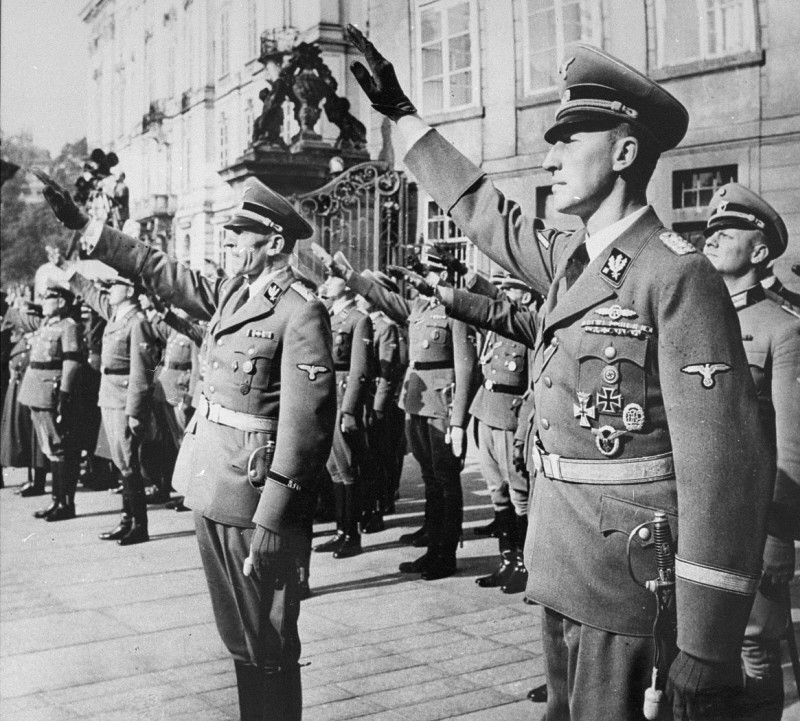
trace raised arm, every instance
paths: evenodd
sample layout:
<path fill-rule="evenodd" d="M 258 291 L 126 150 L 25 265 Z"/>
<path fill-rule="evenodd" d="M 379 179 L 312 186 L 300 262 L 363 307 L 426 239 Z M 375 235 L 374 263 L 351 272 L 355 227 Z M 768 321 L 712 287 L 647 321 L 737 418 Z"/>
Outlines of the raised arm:
<path fill-rule="evenodd" d="M 347 286 L 375 304 L 389 316 L 395 322 L 407 325 L 409 315 L 411 311 L 411 303 L 401 295 L 390 291 L 356 273 L 351 273 L 346 281 Z"/>

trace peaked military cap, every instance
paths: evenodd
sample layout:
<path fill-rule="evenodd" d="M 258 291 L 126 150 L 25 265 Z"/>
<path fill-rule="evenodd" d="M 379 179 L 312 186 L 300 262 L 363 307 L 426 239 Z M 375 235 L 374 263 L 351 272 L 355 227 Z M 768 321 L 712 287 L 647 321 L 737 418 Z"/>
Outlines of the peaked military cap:
<path fill-rule="evenodd" d="M 55 298 L 60 298 L 65 300 L 69 305 L 75 302 L 75 295 L 68 289 L 56 283 L 51 283 L 45 288 L 43 296 L 44 299 Z"/>
<path fill-rule="evenodd" d="M 532 292 L 531 287 L 523 281 L 517 278 L 510 276 L 508 276 L 503 278 L 499 285 L 500 290 L 517 289 L 526 292 Z"/>
<path fill-rule="evenodd" d="M 252 176 L 246 181 L 241 203 L 225 228 L 238 233 L 246 230 L 263 233 L 280 233 L 288 240 L 292 241 L 308 238 L 313 235 L 313 229 L 307 221 L 303 219 L 286 199 Z"/>
<path fill-rule="evenodd" d="M 772 258 L 776 258 L 784 252 L 788 244 L 788 232 L 785 224 L 778 212 L 758 195 L 746 187 L 735 182 L 731 182 L 719 188 L 712 199 L 710 206 L 711 213 L 704 233 L 707 238 L 718 230 L 725 228 L 754 229 L 763 231 Z"/>
<path fill-rule="evenodd" d="M 379 270 L 374 270 L 365 269 L 361 274 L 362 276 L 379 285 L 390 292 L 399 293 L 400 291 L 398 284 L 390 277 L 385 273 Z"/>
<path fill-rule="evenodd" d="M 425 263 L 429 272 L 439 273 L 448 270 L 447 266 L 435 249 L 431 247 L 426 252 Z"/>
<path fill-rule="evenodd" d="M 555 144 L 558 130 L 567 126 L 595 121 L 612 120 L 629 123 L 643 132 L 660 153 L 678 145 L 686 133 L 689 117 L 686 109 L 676 98 L 655 82 L 625 63 L 593 46 L 578 44 L 572 54 L 566 58 L 561 67 L 561 105 L 556 113 L 555 122 L 545 133 L 545 141 Z"/>

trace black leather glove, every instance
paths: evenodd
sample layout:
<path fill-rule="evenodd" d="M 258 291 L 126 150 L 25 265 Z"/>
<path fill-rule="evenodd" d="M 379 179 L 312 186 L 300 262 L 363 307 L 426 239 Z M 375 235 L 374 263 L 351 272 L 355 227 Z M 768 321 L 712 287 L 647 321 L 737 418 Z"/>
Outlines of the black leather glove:
<path fill-rule="evenodd" d="M 43 172 L 34 170 L 33 172 L 40 181 L 44 183 L 43 195 L 59 220 L 66 227 L 72 230 L 80 230 L 86 226 L 90 219 L 75 203 L 67 190 L 53 180 Z"/>
<path fill-rule="evenodd" d="M 519 473 L 526 473 L 526 465 L 524 449 L 524 441 L 520 440 L 514 440 L 512 455 L 512 461 L 514 469 Z"/>
<path fill-rule="evenodd" d="M 387 266 L 387 271 L 394 269 L 403 274 L 412 286 L 417 290 L 420 295 L 428 296 L 429 297 L 434 295 L 435 291 L 435 287 L 427 282 L 422 276 L 406 268 L 403 268 L 399 266 Z"/>
<path fill-rule="evenodd" d="M 448 269 L 448 270 L 457 275 L 462 276 L 466 275 L 469 271 L 469 268 L 461 261 L 457 258 L 445 244 L 439 243 L 434 243 L 433 246 L 440 259 Z"/>
<path fill-rule="evenodd" d="M 56 424 L 60 434 L 64 436 L 68 435 L 70 431 L 72 411 L 73 407 L 73 395 L 64 391 L 59 391 L 59 397 L 57 407 Z"/>
<path fill-rule="evenodd" d="M 666 690 L 668 696 L 672 702 L 674 721 L 728 721 L 736 717 L 735 710 L 740 699 L 742 686 L 741 669 L 739 658 L 725 663 L 705 661 L 680 651 L 670 667 Z"/>
<path fill-rule="evenodd" d="M 359 29 L 350 24 L 345 29 L 352 44 L 364 55 L 372 74 L 359 62 L 351 63 L 351 70 L 357 81 L 372 103 L 374 108 L 394 121 L 405 115 L 414 115 L 418 111 L 403 91 L 397 79 L 393 65 L 380 54 L 375 47 L 363 34 Z"/>

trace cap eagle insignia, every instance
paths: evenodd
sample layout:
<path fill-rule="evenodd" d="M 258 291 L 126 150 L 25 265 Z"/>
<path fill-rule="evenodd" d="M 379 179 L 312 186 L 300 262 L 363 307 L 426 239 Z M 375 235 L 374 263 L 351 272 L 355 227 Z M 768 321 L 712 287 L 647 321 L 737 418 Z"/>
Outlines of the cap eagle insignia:
<path fill-rule="evenodd" d="M 688 374 L 697 374 L 702 376 L 702 386 L 708 389 L 713 388 L 716 383 L 714 374 L 727 372 L 731 370 L 731 366 L 725 363 L 706 363 L 704 364 L 692 364 L 681 368 L 681 372 Z"/>

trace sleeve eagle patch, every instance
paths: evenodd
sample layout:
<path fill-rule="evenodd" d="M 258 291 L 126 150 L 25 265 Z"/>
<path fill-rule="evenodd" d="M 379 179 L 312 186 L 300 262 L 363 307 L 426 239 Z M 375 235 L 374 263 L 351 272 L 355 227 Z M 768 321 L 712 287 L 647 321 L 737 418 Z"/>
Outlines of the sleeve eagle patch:
<path fill-rule="evenodd" d="M 680 235 L 672 231 L 668 231 L 660 234 L 659 238 L 667 248 L 677 255 L 683 255 L 697 252 L 697 249 Z"/>

